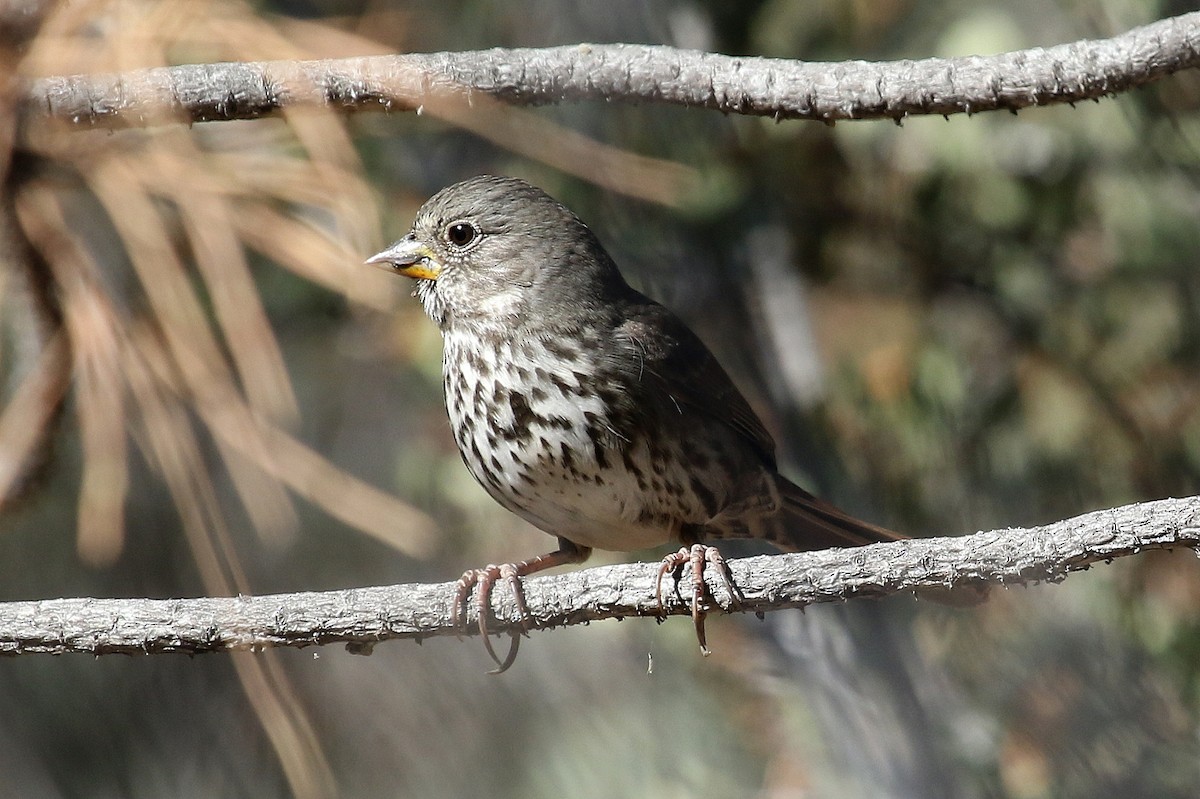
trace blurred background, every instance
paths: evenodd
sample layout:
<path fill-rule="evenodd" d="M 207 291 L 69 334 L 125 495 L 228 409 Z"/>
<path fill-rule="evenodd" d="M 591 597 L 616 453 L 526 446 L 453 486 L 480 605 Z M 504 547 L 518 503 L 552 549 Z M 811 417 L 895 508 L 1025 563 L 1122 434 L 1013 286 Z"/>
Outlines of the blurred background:
<path fill-rule="evenodd" d="M 544 187 L 589 222 L 633 283 L 676 310 L 716 352 L 776 434 L 787 473 L 858 515 L 919 537 L 1045 523 L 1099 508 L 1200 490 L 1200 76 L 1188 72 L 1098 103 L 984 115 L 819 125 L 614 102 L 519 110 L 485 105 L 471 121 L 369 112 L 346 118 L 299 111 L 268 120 L 95 133 L 0 124 L 6 158 L 0 316 L 0 599 L 228 595 L 454 579 L 465 567 L 541 554 L 553 541 L 496 506 L 462 468 L 441 407 L 440 338 L 402 281 L 360 262 L 403 233 L 427 195 L 481 171 L 519 175 Z M 903 598 L 708 622 L 714 656 L 701 660 L 688 622 L 635 620 L 533 634 L 511 672 L 496 678 L 478 640 L 383 643 L 367 658 L 337 648 L 196 657 L 26 657 L 0 662 L 0 773 L 11 796 L 358 796 L 1160 797 L 1193 795 L 1199 774 L 1200 567 L 1191 551 L 1131 557 L 1050 586 L 996 591 L 980 606 L 954 609 Z M 1145 0 L 986 3 L 980 0 L 695 2 L 290 2 L 80 0 L 54 4 L 39 28 L 13 28 L 3 38 L 4 70 L 22 76 L 121 71 L 144 66 L 598 42 L 660 43 L 721 52 L 833 61 L 983 54 L 1112 35 L 1194 6 Z M 593 563 L 660 556 L 598 553 Z"/>

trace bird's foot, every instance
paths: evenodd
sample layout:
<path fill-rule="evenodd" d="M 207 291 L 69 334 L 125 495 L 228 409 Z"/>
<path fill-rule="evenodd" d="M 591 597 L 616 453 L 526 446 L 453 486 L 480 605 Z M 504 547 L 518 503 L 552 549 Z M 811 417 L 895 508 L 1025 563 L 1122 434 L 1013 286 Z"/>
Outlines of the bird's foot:
<path fill-rule="evenodd" d="M 697 543 L 680 549 L 664 557 L 661 562 L 656 583 L 656 596 L 660 612 L 665 615 L 662 587 L 664 577 L 669 573 L 674 576 L 676 595 L 684 566 L 691 565 L 693 580 L 692 603 L 692 616 L 701 652 L 706 657 L 710 652 L 706 643 L 705 623 L 706 611 L 702 610 L 702 603 L 706 594 L 711 597 L 703 576 L 710 566 L 717 572 L 730 596 L 730 610 L 735 610 L 741 606 L 742 594 L 733 579 L 732 573 L 724 558 L 715 547 Z"/>
<path fill-rule="evenodd" d="M 579 546 L 565 539 L 559 538 L 559 550 L 523 561 L 467 570 L 457 582 L 451 622 L 460 635 L 466 632 L 466 616 L 463 612 L 472 590 L 476 588 L 477 625 L 487 651 L 498 667 L 489 674 L 500 674 L 507 670 L 516 659 L 521 637 L 530 627 L 532 617 L 527 606 L 522 578 L 533 573 L 565 564 L 582 562 L 590 555 L 591 549 Z M 510 585 L 518 611 L 520 629 L 511 633 L 510 651 L 503 660 L 497 655 L 489 638 L 488 619 L 491 614 L 491 601 L 492 589 L 498 580 L 506 581 Z"/>
<path fill-rule="evenodd" d="M 472 589 L 476 589 L 477 626 L 486 650 L 498 667 L 489 674 L 500 674 L 507 670 L 516 659 L 521 637 L 528 623 L 529 618 L 519 564 L 490 564 L 482 568 L 466 570 L 456 583 L 456 592 L 452 615 L 453 624 L 460 636 L 466 631 L 466 616 L 463 611 Z M 497 655 L 489 636 L 488 623 L 492 590 L 497 580 L 507 581 L 511 587 L 520 617 L 521 631 L 512 633 L 509 652 L 503 660 Z"/>

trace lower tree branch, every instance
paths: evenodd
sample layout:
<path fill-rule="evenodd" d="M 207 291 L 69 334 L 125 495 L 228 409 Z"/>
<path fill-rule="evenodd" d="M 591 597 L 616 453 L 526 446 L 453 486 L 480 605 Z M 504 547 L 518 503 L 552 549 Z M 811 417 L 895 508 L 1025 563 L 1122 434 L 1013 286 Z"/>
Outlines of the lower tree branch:
<path fill-rule="evenodd" d="M 859 597 L 931 592 L 951 600 L 958 591 L 977 595 L 979 587 L 1063 580 L 1068 573 L 1145 550 L 1200 546 L 1200 496 L 1140 503 L 1091 513 L 1041 527 L 990 531 L 961 537 L 923 539 L 798 554 L 760 556 L 730 561 L 735 580 L 745 596 L 739 610 L 758 613 Z M 67 653 L 112 654 L 192 653 L 340 643 L 365 654 L 378 641 L 455 634 L 451 621 L 454 583 L 394 586 L 251 597 L 156 600 L 142 599 L 65 599 L 0 603 L 0 654 Z M 526 580 L 526 596 L 535 627 L 544 628 L 615 618 L 659 615 L 654 593 L 658 564 L 635 563 L 595 568 Z M 496 631 L 517 631 L 518 614 L 510 590 L 498 584 L 493 599 Z M 689 614 L 688 604 L 673 594 L 665 611 L 670 615 Z M 682 578 L 681 596 L 690 596 L 690 578 Z M 729 597 L 720 591 L 716 599 L 724 605 Z"/>

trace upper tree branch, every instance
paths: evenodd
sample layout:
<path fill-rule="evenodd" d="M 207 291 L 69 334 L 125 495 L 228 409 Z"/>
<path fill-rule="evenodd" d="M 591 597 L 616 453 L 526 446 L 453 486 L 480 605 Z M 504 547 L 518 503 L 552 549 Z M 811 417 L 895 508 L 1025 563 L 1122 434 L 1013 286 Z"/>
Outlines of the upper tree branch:
<path fill-rule="evenodd" d="M 1200 497 L 1156 501 L 1099 511 L 1042 527 L 985 532 L 961 537 L 916 540 L 800 554 L 753 557 L 729 562 L 744 596 L 743 611 L 760 612 L 867 596 L 1058 580 L 1091 564 L 1152 549 L 1200 546 Z M 381 640 L 453 634 L 450 612 L 455 590 L 451 583 L 251 597 L 173 600 L 65 599 L 0 604 L 0 654 L 87 652 L 92 654 L 218 651 L 345 642 L 361 652 Z M 654 592 L 657 564 L 640 563 L 595 568 L 525 581 L 528 604 L 536 627 L 552 627 L 602 619 L 657 615 Z M 515 629 L 517 610 L 508 589 L 498 585 L 492 601 L 499 631 Z M 676 597 L 666 610 L 673 615 L 690 612 Z M 680 587 L 684 596 L 690 595 L 687 576 Z"/>
<path fill-rule="evenodd" d="M 119 74 L 47 77 L 34 80 L 26 87 L 27 111 L 82 126 L 125 127 L 168 122 L 259 118 L 295 106 L 321 106 L 347 110 L 416 109 L 483 94 L 522 106 L 589 100 L 627 100 L 702 107 L 727 113 L 827 121 L 976 112 L 1097 99 L 1200 64 L 1200 15 L 1199 11 L 1160 21 L 1105 40 L 1091 40 L 997 55 L 911 61 L 817 63 L 753 57 L 735 57 L 666 47 L 613 44 L 368 57 L 328 61 L 231 63 L 148 69 Z"/>

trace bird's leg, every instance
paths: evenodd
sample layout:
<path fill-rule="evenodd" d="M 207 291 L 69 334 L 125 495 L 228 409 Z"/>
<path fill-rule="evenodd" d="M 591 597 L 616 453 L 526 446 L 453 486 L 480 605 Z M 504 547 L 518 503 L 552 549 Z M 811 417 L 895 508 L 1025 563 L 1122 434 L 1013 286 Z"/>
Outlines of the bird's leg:
<path fill-rule="evenodd" d="M 563 538 L 559 538 L 559 550 L 520 562 L 496 565 L 492 564 L 479 569 L 468 569 L 457 582 L 455 600 L 452 613 L 453 624 L 460 634 L 465 631 L 465 618 L 462 612 L 473 587 L 477 587 L 476 600 L 478 628 L 487 651 L 499 668 L 488 673 L 498 674 L 507 670 L 514 662 L 519 647 L 520 633 L 513 633 L 509 652 L 503 660 L 498 657 L 489 639 L 488 620 L 491 610 L 490 601 L 493 587 L 497 580 L 507 581 L 511 587 L 519 613 L 522 632 L 527 628 L 530 617 L 526 602 L 522 579 L 524 576 L 561 565 L 584 562 L 591 553 L 591 549 L 579 546 Z"/>
<path fill-rule="evenodd" d="M 662 590 L 663 579 L 668 573 L 674 576 L 677 593 L 679 580 L 684 566 L 690 564 L 692 568 L 693 583 L 692 602 L 692 616 L 701 653 L 706 656 L 710 653 L 706 643 L 705 622 L 706 612 L 701 609 L 701 603 L 708 590 L 704 578 L 706 566 L 714 567 L 730 595 L 730 609 L 737 609 L 741 605 L 742 594 L 733 579 L 732 572 L 717 548 L 699 543 L 694 543 L 664 557 L 661 562 L 656 583 L 656 595 L 660 612 L 665 614 Z"/>

